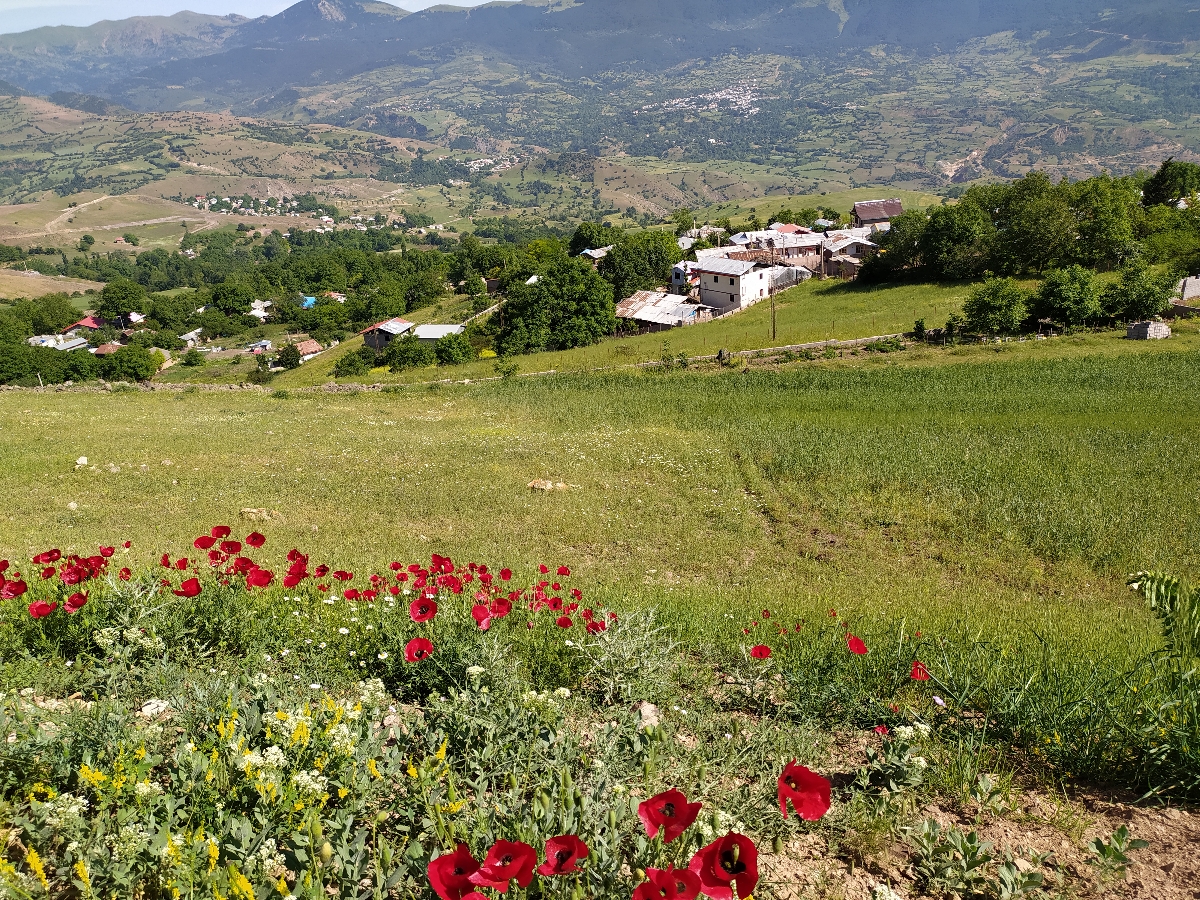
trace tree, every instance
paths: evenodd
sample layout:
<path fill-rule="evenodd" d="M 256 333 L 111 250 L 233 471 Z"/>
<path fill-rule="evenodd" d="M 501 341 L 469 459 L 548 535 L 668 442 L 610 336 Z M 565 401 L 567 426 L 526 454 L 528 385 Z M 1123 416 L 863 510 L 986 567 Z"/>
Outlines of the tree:
<path fill-rule="evenodd" d="M 885 281 L 903 271 L 913 270 L 921 266 L 921 242 L 930 218 L 922 211 L 909 211 L 894 219 L 889 230 L 874 237 L 880 251 L 869 258 L 863 266 L 859 277 L 866 282 Z"/>
<path fill-rule="evenodd" d="M 1099 286 L 1093 273 L 1077 264 L 1068 268 L 1048 273 L 1034 298 L 1033 313 L 1036 318 L 1047 318 L 1063 326 L 1078 327 L 1097 322 L 1104 314 Z"/>
<path fill-rule="evenodd" d="M 1103 297 L 1103 307 L 1110 316 L 1127 321 L 1138 321 L 1150 319 L 1161 314 L 1169 308 L 1171 299 L 1176 290 L 1177 279 L 1172 273 L 1156 274 L 1142 260 L 1133 260 L 1122 269 L 1119 281 L 1108 286 Z"/>
<path fill-rule="evenodd" d="M 410 334 L 394 339 L 388 346 L 384 354 L 384 361 L 393 373 L 415 368 L 423 368 L 434 364 L 438 360 L 434 348 Z"/>
<path fill-rule="evenodd" d="M 289 343 L 280 349 L 276 357 L 276 364 L 286 370 L 290 370 L 298 368 L 301 364 L 301 355 L 297 348 L 294 344 Z"/>
<path fill-rule="evenodd" d="M 123 234 L 123 240 L 129 245 L 137 247 L 140 242 L 138 237 L 134 234 L 130 233 Z"/>
<path fill-rule="evenodd" d="M 695 214 L 690 208 L 684 207 L 672 212 L 670 219 L 675 225 L 675 234 L 680 237 L 695 227 Z"/>
<path fill-rule="evenodd" d="M 1180 200 L 1189 199 L 1200 193 L 1200 166 L 1192 163 L 1178 162 L 1169 157 L 1143 187 L 1143 204 L 1148 207 L 1156 205 L 1174 204 Z"/>
<path fill-rule="evenodd" d="M 583 222 L 576 229 L 569 245 L 569 255 L 576 256 L 586 250 L 608 246 L 613 243 L 623 234 L 622 230 L 604 226 L 602 223 Z"/>
<path fill-rule="evenodd" d="M 237 277 L 228 279 L 222 283 L 215 286 L 212 292 L 212 305 L 227 315 L 243 314 L 249 311 L 256 292 L 251 284 L 245 278 Z"/>
<path fill-rule="evenodd" d="M 202 367 L 205 363 L 205 359 L 204 354 L 193 348 L 187 351 L 182 357 L 181 364 L 187 367 Z"/>
<path fill-rule="evenodd" d="M 973 201 L 968 199 L 951 206 L 943 206 L 933 211 L 920 237 L 920 259 L 935 278 L 959 280 L 975 277 L 985 269 L 994 232 L 990 217 Z"/>
<path fill-rule="evenodd" d="M 1012 278 L 990 278 L 971 292 L 963 307 L 965 326 L 968 331 L 996 334 L 1010 334 L 1019 332 L 1027 317 L 1026 294 Z"/>
<path fill-rule="evenodd" d="M 563 349 L 594 344 L 615 331 L 616 321 L 612 287 L 585 262 L 577 259 L 564 259 L 547 267 L 535 285 L 518 284 L 513 286 L 503 310 L 503 323 L 497 342 L 499 353 L 506 355 Z"/>
<path fill-rule="evenodd" d="M 1072 207 L 1076 216 L 1079 239 L 1075 254 L 1079 261 L 1094 268 L 1112 269 L 1137 251 L 1134 236 L 1134 217 L 1138 211 L 1139 193 L 1134 179 L 1114 179 L 1105 174 L 1078 182 L 1070 187 Z"/>
<path fill-rule="evenodd" d="M 599 265 L 599 272 L 613 284 L 615 297 L 624 299 L 639 290 L 648 290 L 671 282 L 673 265 L 683 259 L 683 254 L 673 233 L 665 231 L 647 231 L 625 237 L 615 244 Z"/>
<path fill-rule="evenodd" d="M 100 375 L 110 381 L 133 381 L 140 382 L 149 380 L 156 372 L 159 366 L 153 355 L 146 349 L 134 346 L 126 346 L 103 358 L 100 364 Z"/>
<path fill-rule="evenodd" d="M 95 245 L 95 238 L 89 234 L 83 235 L 78 243 L 77 248 L 82 252 L 87 252 Z"/>
<path fill-rule="evenodd" d="M 435 355 L 439 365 L 459 365 L 470 361 L 476 357 L 474 349 L 465 334 L 447 334 L 437 341 L 435 347 Z"/>
<path fill-rule="evenodd" d="M 96 312 L 102 318 L 107 320 L 126 319 L 131 312 L 145 312 L 147 307 L 146 294 L 144 288 L 136 282 L 123 276 L 109 281 L 102 291 L 100 299 L 96 306 Z"/>

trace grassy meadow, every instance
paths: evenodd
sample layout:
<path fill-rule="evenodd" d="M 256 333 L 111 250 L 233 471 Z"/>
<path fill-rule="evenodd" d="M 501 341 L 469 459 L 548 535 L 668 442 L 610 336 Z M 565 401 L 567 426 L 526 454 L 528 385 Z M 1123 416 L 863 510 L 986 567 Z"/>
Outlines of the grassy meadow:
<path fill-rule="evenodd" d="M 1181 796 L 1196 790 L 1195 698 L 1153 613 L 1125 584 L 1127 572 L 1150 568 L 1188 575 L 1200 569 L 1200 479 L 1190 448 L 1200 424 L 1200 337 L 1190 333 L 1144 345 L 1101 334 L 987 347 L 940 348 L 733 369 L 654 369 L 369 390 L 120 389 L 0 392 L 0 555 L 25 570 L 29 594 L 0 603 L 0 725 L 13 736 L 0 751 L 0 815 L 23 832 L 22 850 L 0 858 L 0 883 L 25 898 L 58 895 L 432 898 L 425 866 L 462 842 L 481 860 L 491 842 L 578 834 L 593 852 L 574 880 L 537 879 L 526 896 L 627 898 L 643 871 L 678 864 L 728 830 L 759 845 L 758 897 L 879 897 L 878 884 L 922 895 L 999 896 L 1002 885 L 1107 896 L 1117 869 L 1084 840 L 1123 841 L 1069 799 L 1082 784 Z M 251 588 L 196 561 L 191 540 L 220 524 L 265 536 L 266 548 L 240 550 L 280 576 L 294 566 L 345 568 L 349 582 Z M 424 624 L 383 590 L 433 554 L 449 554 L 476 601 L 439 581 L 437 618 Z M 73 591 L 23 563 L 51 546 L 82 556 L 115 547 L 76 613 L 44 605 Z M 832 807 L 815 822 L 778 816 L 776 776 L 791 759 L 833 778 Z M 642 799 L 671 787 L 704 804 L 702 816 L 675 845 L 647 839 L 635 814 Z M 534 610 L 542 587 L 580 590 L 579 611 Z M 970 869 L 953 854 L 976 828 L 999 842 L 974 851 Z M 468 561 L 513 569 L 512 583 L 488 587 Z M 1055 811 L 1040 813 L 1028 790 L 1051 790 Z M 414 642 L 429 637 L 432 656 L 411 662 Z M 584 633 L 584 614 L 607 620 L 608 630 Z M 561 491 L 531 491 L 535 478 L 563 483 Z M 495 606 L 516 585 L 511 611 Z"/>

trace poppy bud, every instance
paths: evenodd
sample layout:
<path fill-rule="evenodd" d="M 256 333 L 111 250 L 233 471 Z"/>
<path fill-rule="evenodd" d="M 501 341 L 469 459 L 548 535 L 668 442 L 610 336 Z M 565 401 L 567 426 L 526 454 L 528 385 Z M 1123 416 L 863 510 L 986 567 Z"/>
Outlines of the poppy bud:
<path fill-rule="evenodd" d="M 327 840 L 322 845 L 319 851 L 319 857 L 323 865 L 327 865 L 331 862 L 333 854 L 333 848 Z"/>
<path fill-rule="evenodd" d="M 508 782 L 510 790 L 516 791 L 518 787 L 518 783 L 515 774 L 510 773 L 508 777 Z"/>
<path fill-rule="evenodd" d="M 712 830 L 715 832 L 720 832 L 720 821 L 718 812 L 715 809 L 712 814 L 710 822 Z"/>
<path fill-rule="evenodd" d="M 772 846 L 773 852 L 778 855 L 783 853 L 784 845 L 782 838 L 778 836 L 776 836 L 773 841 Z"/>
<path fill-rule="evenodd" d="M 563 768 L 563 777 L 562 782 L 565 789 L 569 791 L 573 787 L 573 783 L 570 772 L 568 768 Z"/>
<path fill-rule="evenodd" d="M 636 879 L 638 883 L 645 881 L 647 876 L 645 870 L 638 868 L 635 872 Z"/>
<path fill-rule="evenodd" d="M 697 778 L 702 781 L 706 779 L 707 775 L 707 768 L 705 764 L 701 764 L 697 771 Z"/>
<path fill-rule="evenodd" d="M 617 816 L 615 810 L 610 809 L 607 815 L 607 826 L 610 834 L 616 831 L 617 825 Z"/>
<path fill-rule="evenodd" d="M 386 811 L 380 811 L 377 815 L 375 820 L 378 825 L 382 825 L 387 821 L 388 815 Z"/>

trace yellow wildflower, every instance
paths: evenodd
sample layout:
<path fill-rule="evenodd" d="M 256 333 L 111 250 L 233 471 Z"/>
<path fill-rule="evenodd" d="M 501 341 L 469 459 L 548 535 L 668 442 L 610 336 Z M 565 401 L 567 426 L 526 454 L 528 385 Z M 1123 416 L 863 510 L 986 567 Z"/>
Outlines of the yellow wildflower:
<path fill-rule="evenodd" d="M 208 863 L 208 870 L 211 874 L 215 869 L 219 856 L 219 847 L 217 843 L 210 839 L 208 843 L 207 851 Z"/>
<path fill-rule="evenodd" d="M 408 762 L 407 773 L 411 778 L 418 778 L 418 772 L 415 766 L 411 760 Z"/>
<path fill-rule="evenodd" d="M 101 772 L 92 768 L 85 763 L 80 769 L 79 774 L 82 779 L 90 784 L 94 787 L 99 787 L 108 777 Z"/>
<path fill-rule="evenodd" d="M 376 778 L 383 778 L 377 767 L 376 759 L 372 758 L 367 761 L 367 768 L 371 775 Z M 417 773 L 410 761 L 408 772 L 411 777 L 416 777 Z"/>
<path fill-rule="evenodd" d="M 48 879 L 40 856 L 34 848 L 30 848 L 27 853 L 26 858 L 27 865 L 43 886 L 47 891 L 49 888 Z"/>
<path fill-rule="evenodd" d="M 289 717 L 287 712 L 282 710 L 278 710 L 275 715 L 277 720 L 281 722 L 287 722 Z"/>
<path fill-rule="evenodd" d="M 307 744 L 310 736 L 310 732 L 307 722 L 304 719 L 298 720 L 292 731 L 291 740 L 292 746 L 298 743 L 303 744 Z"/>
<path fill-rule="evenodd" d="M 140 761 L 144 760 L 147 756 L 147 752 L 145 746 L 141 745 L 134 755 Z"/>
<path fill-rule="evenodd" d="M 443 741 L 443 743 L 435 755 L 435 758 L 439 761 L 445 761 L 448 743 L 448 738 Z"/>
<path fill-rule="evenodd" d="M 53 800 L 58 794 L 52 789 L 40 782 L 37 782 L 31 787 L 28 800 L 32 801 L 40 799 L 45 800 Z"/>
<path fill-rule="evenodd" d="M 301 801 L 296 801 L 293 808 L 297 812 L 304 810 L 304 803 Z"/>
<path fill-rule="evenodd" d="M 281 875 L 276 885 L 276 888 L 282 896 L 287 896 L 290 892 L 287 883 L 284 877 Z"/>
<path fill-rule="evenodd" d="M 338 789 L 338 795 L 339 799 L 343 799 L 349 794 L 349 790 L 343 787 Z"/>
<path fill-rule="evenodd" d="M 441 805 L 439 808 L 442 813 L 455 814 L 461 810 L 465 804 L 465 801 L 461 800 Z"/>
<path fill-rule="evenodd" d="M 235 869 L 231 869 L 230 876 L 231 893 L 233 897 L 241 897 L 245 900 L 255 900 L 253 888 L 247 877 Z"/>
<path fill-rule="evenodd" d="M 91 889 L 90 876 L 85 861 L 79 860 L 74 864 L 73 869 L 87 896 L 91 896 Z"/>

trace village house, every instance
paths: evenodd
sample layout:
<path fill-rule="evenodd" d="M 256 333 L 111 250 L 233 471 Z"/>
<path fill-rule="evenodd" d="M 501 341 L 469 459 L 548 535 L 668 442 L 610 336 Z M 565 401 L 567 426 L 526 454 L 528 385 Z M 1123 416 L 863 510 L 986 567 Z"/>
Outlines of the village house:
<path fill-rule="evenodd" d="M 863 201 L 854 203 L 852 217 L 855 227 L 862 228 L 890 224 L 891 220 L 903 214 L 902 202 L 898 199 L 889 199 L 885 200 Z"/>
<path fill-rule="evenodd" d="M 270 316 L 268 308 L 272 306 L 272 301 L 253 300 L 248 314 L 256 318 L 261 322 L 265 323 Z"/>
<path fill-rule="evenodd" d="M 431 324 L 417 326 L 413 333 L 422 343 L 435 343 L 445 336 L 465 333 L 465 327 L 461 325 Z"/>
<path fill-rule="evenodd" d="M 579 255 L 583 258 L 589 260 L 594 267 L 598 266 L 599 262 L 608 255 L 608 253 L 612 250 L 614 245 L 600 248 L 589 249 L 582 251 Z"/>
<path fill-rule="evenodd" d="M 361 332 L 364 338 L 364 344 L 379 352 L 383 351 L 394 339 L 412 330 L 414 324 L 402 318 L 394 318 L 376 324 Z"/>
<path fill-rule="evenodd" d="M 821 274 L 830 277 L 855 278 L 867 255 L 878 246 L 862 237 L 847 235 L 834 237 L 830 236 L 823 245 L 821 251 Z"/>
<path fill-rule="evenodd" d="M 639 331 L 653 332 L 710 321 L 713 317 L 713 311 L 707 307 L 686 301 L 676 294 L 647 291 L 639 291 L 616 305 L 616 318 L 633 324 Z"/>
<path fill-rule="evenodd" d="M 299 354 L 301 362 L 306 362 L 322 352 L 323 348 L 319 342 L 313 339 L 307 339 L 296 344 L 295 347 Z"/>
<path fill-rule="evenodd" d="M 115 343 L 106 343 L 98 347 L 92 352 L 96 356 L 103 357 L 115 353 L 123 347 L 119 344 Z"/>
<path fill-rule="evenodd" d="M 180 335 L 180 340 L 189 348 L 195 348 L 201 341 L 202 328 L 198 328 L 190 332 Z"/>
<path fill-rule="evenodd" d="M 40 335 L 26 339 L 29 346 L 68 351 L 88 348 L 88 338 L 63 335 Z"/>
<path fill-rule="evenodd" d="M 810 277 L 812 273 L 802 266 L 778 265 L 764 259 L 711 258 L 697 264 L 693 271 L 699 278 L 699 300 L 702 305 L 711 307 L 719 316 L 743 309 L 779 291 L 793 286 Z"/>
<path fill-rule="evenodd" d="M 62 329 L 61 333 L 73 336 L 77 336 L 81 332 L 93 332 L 98 330 L 104 326 L 103 321 L 93 316 L 89 315 L 83 319 Z"/>

